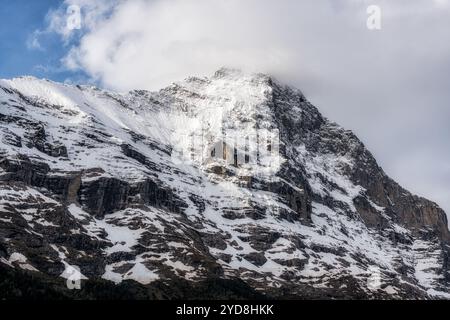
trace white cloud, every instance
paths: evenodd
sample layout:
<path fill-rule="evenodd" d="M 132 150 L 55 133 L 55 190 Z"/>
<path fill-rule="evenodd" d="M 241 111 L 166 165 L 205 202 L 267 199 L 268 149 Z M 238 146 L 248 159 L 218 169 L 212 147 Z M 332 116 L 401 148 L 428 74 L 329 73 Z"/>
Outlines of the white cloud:
<path fill-rule="evenodd" d="M 447 7 L 449 4 L 449 0 L 433 0 L 436 5 L 436 6 L 443 7 Z"/>
<path fill-rule="evenodd" d="M 80 68 L 107 87 L 119 90 L 140 88 L 156 89 L 187 76 L 210 74 L 222 65 L 271 73 L 280 79 L 299 87 L 330 118 L 355 131 L 368 145 L 389 173 L 412 190 L 438 201 L 450 212 L 450 181 L 436 178 L 446 174 L 443 162 L 450 162 L 450 151 L 447 145 L 450 134 L 446 120 L 450 118 L 448 85 L 450 78 L 450 12 L 447 0 L 329 0 L 325 1 L 309 0 L 129 0 L 125 1 L 89 0 L 66 0 L 65 5 L 78 4 L 83 10 L 83 26 L 79 43 L 71 49 L 64 61 L 70 69 Z M 382 31 L 371 31 L 366 28 L 366 7 L 373 4 L 380 6 L 382 15 Z M 64 29 L 60 17 L 65 15 L 64 6 L 49 15 L 50 27 L 66 39 L 74 34 Z M 418 154 L 426 154 L 420 161 L 408 161 Z M 411 172 L 423 172 L 414 179 Z"/>
<path fill-rule="evenodd" d="M 359 76 L 352 74 L 351 80 L 361 87 L 367 84 L 360 81 L 366 71 L 371 71 L 394 59 L 395 55 L 426 54 L 434 49 L 417 43 L 404 47 L 404 40 L 410 40 L 418 34 L 419 39 L 435 26 L 439 13 L 430 2 L 423 0 L 376 1 L 382 10 L 384 30 L 377 35 L 370 34 L 366 28 L 366 7 L 374 1 L 340 0 L 319 1 L 309 0 L 298 1 L 294 0 L 275 1 L 265 0 L 140 0 L 117 1 L 95 0 L 66 0 L 67 5 L 76 4 L 82 7 L 84 32 L 79 45 L 73 48 L 65 60 L 70 68 L 80 67 L 103 82 L 107 86 L 122 90 L 139 87 L 155 89 L 191 74 L 207 74 L 224 65 L 274 73 L 283 77 L 296 78 L 301 74 L 302 78 L 328 79 L 333 72 L 340 77 L 345 65 L 361 69 Z M 64 27 L 64 6 L 50 14 L 51 28 L 66 38 L 72 33 Z M 448 31 L 440 30 L 441 35 L 448 35 Z M 380 49 L 386 50 L 385 55 L 380 55 Z M 444 0 L 436 0 L 439 4 Z"/>
<path fill-rule="evenodd" d="M 40 32 L 37 30 L 32 33 L 32 34 L 28 36 L 26 43 L 26 45 L 27 49 L 32 50 L 38 50 L 42 51 L 44 50 L 39 40 Z"/>
<path fill-rule="evenodd" d="M 272 28 L 269 13 L 259 9 L 256 1 L 243 2 L 234 0 L 228 1 L 185 0 L 155 1 L 144 1 L 136 0 L 118 3 L 112 16 L 104 19 L 100 16 L 96 22 L 95 27 L 82 38 L 79 46 L 72 50 L 66 61 L 71 68 L 78 66 L 102 80 L 105 85 L 119 89 L 129 89 L 138 87 L 155 89 L 193 73 L 198 74 L 210 73 L 222 65 L 248 68 L 265 71 L 278 70 L 287 70 L 293 57 L 290 48 L 282 41 L 277 40 L 277 30 Z M 276 7 L 274 2 L 270 7 Z"/>

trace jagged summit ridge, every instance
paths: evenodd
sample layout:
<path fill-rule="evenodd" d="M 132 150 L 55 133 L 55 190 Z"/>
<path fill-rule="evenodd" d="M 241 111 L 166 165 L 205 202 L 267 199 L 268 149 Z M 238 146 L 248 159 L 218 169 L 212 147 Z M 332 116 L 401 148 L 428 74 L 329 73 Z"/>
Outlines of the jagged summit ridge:
<path fill-rule="evenodd" d="M 248 290 L 276 297 L 380 297 L 407 298 L 448 297 L 448 232 L 446 214 L 435 204 L 411 194 L 387 177 L 370 153 L 354 134 L 329 121 L 297 90 L 281 84 L 269 76 L 222 68 L 209 78 L 189 78 L 156 92 L 136 91 L 121 94 L 90 87 L 66 85 L 30 78 L 0 81 L 0 267 L 34 272 L 44 279 L 58 279 L 68 265 L 79 266 L 83 276 L 91 280 L 101 278 L 118 283 L 129 280 L 148 286 L 161 282 L 177 285 L 182 279 L 195 286 L 211 279 L 243 280 Z"/>

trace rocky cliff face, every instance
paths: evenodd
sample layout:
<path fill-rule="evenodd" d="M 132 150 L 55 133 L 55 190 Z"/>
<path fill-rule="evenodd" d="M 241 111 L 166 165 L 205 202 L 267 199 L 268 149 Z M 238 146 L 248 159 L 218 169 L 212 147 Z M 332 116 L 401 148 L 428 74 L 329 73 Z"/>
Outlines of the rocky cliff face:
<path fill-rule="evenodd" d="M 210 78 L 190 78 L 157 92 L 137 91 L 119 94 L 84 86 L 71 86 L 30 78 L 0 81 L 0 261 L 3 277 L 32 276 L 49 285 L 64 276 L 68 266 L 78 266 L 85 282 L 100 281 L 115 283 L 112 288 L 129 297 L 163 298 L 187 297 L 194 292 L 209 292 L 210 297 L 339 298 L 450 298 L 449 235 L 445 213 L 434 203 L 409 193 L 386 175 L 371 154 L 354 134 L 325 119 L 300 91 L 280 84 L 266 75 L 244 73 L 223 68 Z M 136 290 L 151 290 L 152 294 L 135 296 Z"/>

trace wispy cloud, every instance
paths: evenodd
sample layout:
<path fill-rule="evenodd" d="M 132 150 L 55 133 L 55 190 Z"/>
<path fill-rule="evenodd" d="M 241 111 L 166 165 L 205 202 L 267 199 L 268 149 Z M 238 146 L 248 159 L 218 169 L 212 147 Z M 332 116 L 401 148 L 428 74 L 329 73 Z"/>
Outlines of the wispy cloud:
<path fill-rule="evenodd" d="M 48 12 L 45 18 L 45 28 L 36 30 L 28 37 L 27 46 L 31 49 L 43 49 L 40 39 L 47 36 L 56 34 L 60 36 L 63 43 L 67 46 L 76 44 L 78 39 L 95 28 L 96 24 L 107 17 L 108 13 L 113 9 L 119 0 L 65 0 L 61 5 L 55 8 L 51 8 Z M 79 15 L 80 23 L 79 27 L 74 28 L 73 22 L 77 15 Z"/>
<path fill-rule="evenodd" d="M 39 40 L 40 37 L 42 33 L 43 32 L 39 30 L 35 30 L 32 34 L 29 35 L 27 39 L 26 44 L 27 49 L 31 50 L 35 50 L 44 51 L 44 49 L 41 44 Z"/>

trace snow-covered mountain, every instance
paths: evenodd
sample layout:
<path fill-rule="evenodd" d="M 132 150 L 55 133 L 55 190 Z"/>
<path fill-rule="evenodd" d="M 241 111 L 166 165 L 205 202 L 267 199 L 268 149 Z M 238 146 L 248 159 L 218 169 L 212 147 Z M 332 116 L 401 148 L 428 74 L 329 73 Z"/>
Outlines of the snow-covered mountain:
<path fill-rule="evenodd" d="M 49 289 L 61 284 L 68 266 L 80 267 L 84 283 L 103 280 L 114 282 L 127 297 L 136 297 L 137 290 L 149 290 L 143 297 L 164 298 L 192 297 L 199 291 L 208 297 L 339 298 L 450 298 L 449 247 L 450 236 L 445 213 L 434 203 L 409 193 L 386 175 L 371 154 L 353 133 L 324 118 L 300 91 L 283 85 L 264 74 L 246 74 L 236 70 L 222 69 L 209 78 L 190 78 L 156 92 L 140 91 L 119 94 L 92 87 L 66 85 L 33 78 L 0 80 L 0 270 L 2 282 L 31 276 Z M 21 290 L 18 285 L 7 292 L 15 296 Z"/>

